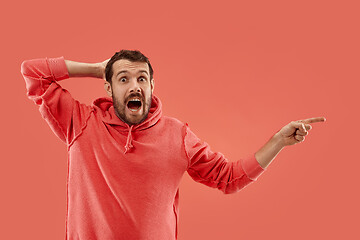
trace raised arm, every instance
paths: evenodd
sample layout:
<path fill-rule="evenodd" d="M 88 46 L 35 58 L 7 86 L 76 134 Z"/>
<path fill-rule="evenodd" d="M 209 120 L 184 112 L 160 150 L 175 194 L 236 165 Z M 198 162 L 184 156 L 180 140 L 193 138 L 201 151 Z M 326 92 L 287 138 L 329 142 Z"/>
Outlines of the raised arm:
<path fill-rule="evenodd" d="M 43 58 L 28 60 L 24 61 L 21 65 L 21 72 L 24 78 L 26 85 L 28 98 L 34 101 L 35 104 L 39 106 L 39 110 L 42 116 L 47 122 L 56 135 L 69 147 L 79 134 L 89 118 L 92 108 L 75 100 L 68 91 L 60 86 L 58 82 L 71 77 L 93 77 L 102 78 L 104 69 L 105 62 L 94 64 L 74 62 L 69 60 L 65 60 L 63 56 L 56 58 Z"/>
<path fill-rule="evenodd" d="M 105 78 L 104 74 L 106 65 L 109 60 L 110 59 L 108 59 L 104 61 L 99 63 L 87 63 L 77 62 L 68 60 L 64 60 L 69 74 L 69 77 L 89 77 L 100 78 L 104 79 Z"/>

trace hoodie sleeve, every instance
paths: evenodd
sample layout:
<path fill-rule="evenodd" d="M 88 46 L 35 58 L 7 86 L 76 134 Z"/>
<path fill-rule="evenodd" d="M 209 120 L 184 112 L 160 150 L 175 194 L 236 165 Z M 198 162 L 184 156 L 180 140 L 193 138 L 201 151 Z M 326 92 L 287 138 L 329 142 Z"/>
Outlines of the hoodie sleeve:
<path fill-rule="evenodd" d="M 69 74 L 65 62 L 64 57 L 60 57 L 56 58 L 47 58 L 27 60 L 21 63 L 21 72 L 25 80 L 27 91 L 27 95 L 29 99 L 33 100 L 35 104 L 39 106 L 39 110 L 42 116 L 47 122 L 55 134 L 65 143 L 69 146 L 79 133 L 85 125 L 87 119 L 90 115 L 91 107 L 80 103 L 76 100 L 72 98 L 71 94 L 60 86 L 57 81 L 63 80 L 69 78 Z"/>
<path fill-rule="evenodd" d="M 184 142 L 186 154 L 188 158 L 189 164 L 187 170 L 188 174 L 197 182 L 201 183 L 213 188 L 217 188 L 226 194 L 236 193 L 249 184 L 256 180 L 264 171 L 255 158 L 254 154 L 246 158 L 233 162 L 228 161 L 221 152 L 215 152 L 211 151 L 210 146 L 205 142 L 199 139 L 190 129 L 187 123 L 185 125 L 185 133 Z"/>

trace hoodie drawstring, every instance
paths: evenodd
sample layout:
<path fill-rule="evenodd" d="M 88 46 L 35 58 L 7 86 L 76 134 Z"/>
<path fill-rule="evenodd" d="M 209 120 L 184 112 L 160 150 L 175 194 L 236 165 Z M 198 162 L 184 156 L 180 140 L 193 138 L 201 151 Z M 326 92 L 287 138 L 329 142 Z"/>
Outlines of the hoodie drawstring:
<path fill-rule="evenodd" d="M 133 127 L 133 125 L 131 125 L 128 133 L 127 140 L 125 147 L 124 155 L 125 154 L 127 153 L 129 149 L 133 147 L 132 142 L 132 136 L 131 132 Z"/>

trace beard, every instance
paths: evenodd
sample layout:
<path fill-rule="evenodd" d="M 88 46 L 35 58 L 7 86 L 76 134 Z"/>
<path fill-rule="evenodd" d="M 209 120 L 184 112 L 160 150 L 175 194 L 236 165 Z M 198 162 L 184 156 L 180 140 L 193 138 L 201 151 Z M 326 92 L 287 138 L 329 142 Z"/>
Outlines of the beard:
<path fill-rule="evenodd" d="M 124 99 L 124 102 L 120 101 L 114 94 L 112 94 L 113 104 L 115 112 L 115 113 L 119 119 L 126 123 L 130 126 L 132 125 L 136 125 L 142 123 L 147 117 L 150 109 L 152 98 L 152 93 L 151 93 L 149 98 L 145 99 L 141 96 L 138 94 L 132 94 L 126 99 Z M 138 96 L 142 99 L 142 103 L 141 107 L 143 112 L 142 117 L 140 120 L 132 120 L 126 116 L 126 107 L 127 100 L 134 96 Z"/>

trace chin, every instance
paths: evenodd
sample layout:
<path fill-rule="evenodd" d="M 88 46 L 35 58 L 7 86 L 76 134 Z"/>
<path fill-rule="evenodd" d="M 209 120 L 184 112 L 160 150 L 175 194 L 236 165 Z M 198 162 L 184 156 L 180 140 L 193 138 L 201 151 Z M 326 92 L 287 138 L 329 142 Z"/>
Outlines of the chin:
<path fill-rule="evenodd" d="M 142 123 L 144 120 L 145 122 L 146 117 L 143 118 L 137 121 L 135 121 L 129 124 L 133 125 L 136 125 Z"/>

